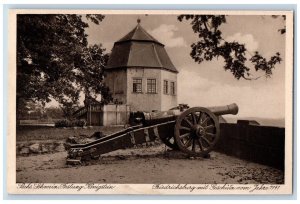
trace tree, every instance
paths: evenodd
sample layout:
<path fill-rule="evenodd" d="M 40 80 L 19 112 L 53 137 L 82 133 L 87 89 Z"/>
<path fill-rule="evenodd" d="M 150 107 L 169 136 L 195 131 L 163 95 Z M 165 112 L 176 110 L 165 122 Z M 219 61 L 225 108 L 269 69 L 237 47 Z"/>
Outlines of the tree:
<path fill-rule="evenodd" d="M 107 63 L 109 58 L 108 54 L 104 52 L 105 50 L 101 48 L 103 46 L 94 44 L 89 46 L 83 50 L 82 57 L 80 63 L 83 69 L 77 69 L 76 78 L 81 82 L 83 90 L 85 94 L 85 98 L 87 101 L 96 102 L 97 93 L 101 93 L 101 103 L 105 104 L 113 100 L 108 88 L 103 82 L 104 78 L 104 67 Z"/>
<path fill-rule="evenodd" d="M 229 42 L 223 39 L 222 34 L 220 27 L 222 24 L 226 23 L 226 19 L 225 15 L 181 15 L 177 17 L 179 21 L 187 20 L 191 20 L 192 30 L 199 35 L 199 41 L 191 45 L 192 50 L 190 54 L 194 61 L 200 63 L 204 61 L 210 61 L 216 58 L 223 57 L 225 64 L 224 69 L 230 71 L 236 79 L 242 78 L 248 80 L 252 80 L 260 78 L 261 76 L 257 77 L 253 77 L 250 72 L 250 68 L 246 64 L 247 60 L 253 64 L 255 71 L 259 71 L 260 70 L 264 72 L 265 77 L 269 77 L 272 75 L 272 71 L 275 67 L 276 64 L 281 62 L 282 60 L 278 51 L 275 55 L 267 59 L 261 55 L 257 50 L 251 58 L 247 59 L 246 53 L 247 51 L 244 44 L 241 44 L 237 42 Z M 285 33 L 285 29 L 278 30 L 283 34 Z"/>
<path fill-rule="evenodd" d="M 20 118 L 25 119 L 32 119 L 43 118 L 45 115 L 45 109 L 41 103 L 36 103 L 32 101 L 28 101 L 21 111 L 20 110 L 19 116 Z"/>
<path fill-rule="evenodd" d="M 17 112 L 21 111 L 28 101 L 40 102 L 44 104 L 54 99 L 67 109 L 72 108 L 78 104 L 79 95 L 81 91 L 88 91 L 87 86 L 90 86 L 92 90 L 103 95 L 102 100 L 105 101 L 105 97 L 109 97 L 108 91 L 103 82 L 103 68 L 107 60 L 104 50 L 101 46 L 88 47 L 87 36 L 84 29 L 88 27 L 88 23 L 84 21 L 84 17 L 94 23 L 98 24 L 104 19 L 104 15 L 95 15 L 91 14 L 83 16 L 70 14 L 40 15 L 24 15 L 22 14 L 17 16 Z M 99 79 L 95 82 L 96 78 L 95 72 L 98 72 Z M 93 54 L 87 53 L 91 50 L 97 52 Z M 88 55 L 93 55 L 93 58 L 89 58 Z"/>
<path fill-rule="evenodd" d="M 58 107 L 48 107 L 46 108 L 45 109 L 45 114 L 48 120 L 49 119 L 63 119 L 64 114 L 62 110 L 63 109 L 61 109 Z"/>

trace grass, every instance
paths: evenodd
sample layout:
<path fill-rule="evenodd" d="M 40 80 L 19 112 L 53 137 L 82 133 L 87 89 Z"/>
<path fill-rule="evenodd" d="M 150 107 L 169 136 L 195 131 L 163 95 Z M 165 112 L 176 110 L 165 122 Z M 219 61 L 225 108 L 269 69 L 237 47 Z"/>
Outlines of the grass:
<path fill-rule="evenodd" d="M 29 126 L 18 126 L 17 129 L 16 134 L 16 138 L 17 142 L 20 141 L 41 140 L 62 140 L 66 139 L 71 136 L 87 135 L 88 136 L 92 135 L 95 132 L 100 131 L 104 133 L 105 134 L 110 134 L 120 130 L 124 128 L 122 127 L 115 126 L 107 127 L 102 126 L 100 127 L 89 127 L 85 129 L 83 128 L 61 128 L 49 127 Z"/>

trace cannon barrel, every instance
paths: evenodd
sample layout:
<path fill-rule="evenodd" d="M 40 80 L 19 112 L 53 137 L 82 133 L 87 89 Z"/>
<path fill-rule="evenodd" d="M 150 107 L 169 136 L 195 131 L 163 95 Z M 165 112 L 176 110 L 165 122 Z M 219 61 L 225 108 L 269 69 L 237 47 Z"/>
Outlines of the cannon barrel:
<path fill-rule="evenodd" d="M 174 109 L 166 111 L 150 112 L 152 113 L 143 112 L 139 112 L 131 113 L 130 118 L 129 120 L 131 125 L 138 123 L 143 123 L 145 127 L 146 126 L 162 123 L 168 121 L 174 120 L 181 114 L 186 110 L 182 110 L 178 109 Z M 235 103 L 224 106 L 222 106 L 208 107 L 207 109 L 217 116 L 228 114 L 231 114 L 236 115 L 238 112 L 238 107 Z"/>
<path fill-rule="evenodd" d="M 207 109 L 208 109 L 217 116 L 229 114 L 235 115 L 237 114 L 239 110 L 237 104 L 233 103 L 225 106 L 208 107 Z"/>

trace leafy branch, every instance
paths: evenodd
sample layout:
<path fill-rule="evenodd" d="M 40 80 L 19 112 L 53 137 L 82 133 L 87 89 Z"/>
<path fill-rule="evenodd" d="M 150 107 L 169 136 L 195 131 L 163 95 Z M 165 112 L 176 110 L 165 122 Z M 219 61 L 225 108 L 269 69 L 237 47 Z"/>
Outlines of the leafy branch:
<path fill-rule="evenodd" d="M 216 58 L 222 57 L 225 63 L 223 68 L 230 71 L 236 79 L 242 78 L 246 80 L 257 80 L 262 76 L 256 77 L 252 77 L 250 68 L 246 65 L 247 60 L 252 63 L 256 71 L 263 71 L 266 78 L 272 76 L 272 69 L 274 69 L 276 64 L 280 63 L 282 59 L 279 52 L 278 52 L 273 56 L 267 59 L 257 52 L 249 59 L 247 57 L 247 50 L 244 44 L 239 43 L 234 41 L 230 42 L 226 41 L 222 36 L 222 32 L 219 27 L 226 22 L 226 15 L 180 15 L 177 19 L 181 22 L 184 20 L 191 21 L 192 28 L 194 32 L 198 35 L 199 41 L 192 44 L 191 46 L 192 50 L 191 50 L 190 54 L 194 61 L 200 64 L 204 61 L 211 61 Z"/>

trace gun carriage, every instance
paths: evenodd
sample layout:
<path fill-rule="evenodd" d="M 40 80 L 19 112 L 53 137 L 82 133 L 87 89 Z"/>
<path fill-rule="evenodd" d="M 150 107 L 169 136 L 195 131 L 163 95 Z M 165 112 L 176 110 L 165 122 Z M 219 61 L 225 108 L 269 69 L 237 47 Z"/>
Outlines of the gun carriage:
<path fill-rule="evenodd" d="M 219 116 L 227 114 L 238 114 L 238 106 L 234 104 L 223 106 L 206 108 L 202 107 L 197 107 L 189 108 L 182 106 L 177 107 L 167 111 L 146 113 L 142 112 L 131 113 L 130 120 L 131 126 L 123 130 L 103 137 L 87 144 L 71 144 L 68 149 L 68 154 L 67 163 L 72 164 L 77 164 L 83 161 L 99 158 L 100 155 L 120 149 L 129 148 L 133 147 L 139 144 L 154 142 L 155 140 L 159 139 L 169 147 L 173 149 L 179 150 L 191 156 L 205 156 L 211 151 L 219 139 L 220 133 Z"/>

